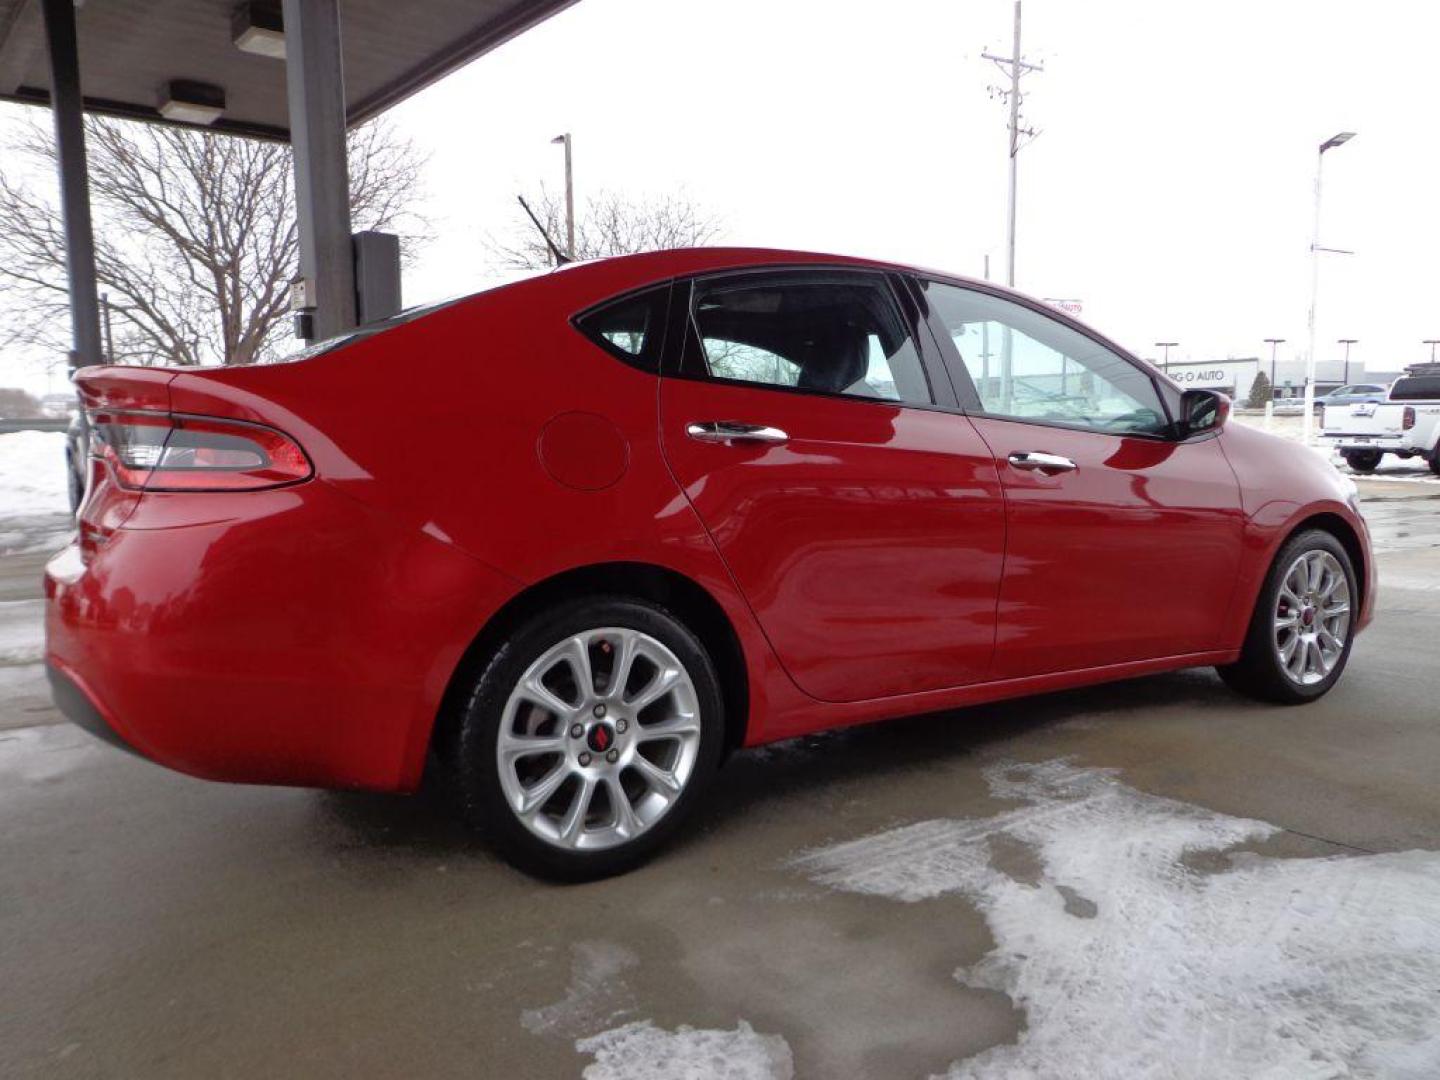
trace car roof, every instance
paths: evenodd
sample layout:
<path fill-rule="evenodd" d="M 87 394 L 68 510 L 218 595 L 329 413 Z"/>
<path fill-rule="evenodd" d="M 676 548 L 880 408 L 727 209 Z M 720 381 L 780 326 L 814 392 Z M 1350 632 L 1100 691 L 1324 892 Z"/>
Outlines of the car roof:
<path fill-rule="evenodd" d="M 690 247 L 610 257 L 567 264 L 553 272 L 558 275 L 583 275 L 616 279 L 623 277 L 631 279 L 635 287 L 670 277 L 734 269 L 816 265 L 841 266 L 892 272 L 911 273 L 980 285 L 1019 296 L 1024 294 L 993 283 L 945 271 L 865 257 L 792 249 L 753 247 Z"/>

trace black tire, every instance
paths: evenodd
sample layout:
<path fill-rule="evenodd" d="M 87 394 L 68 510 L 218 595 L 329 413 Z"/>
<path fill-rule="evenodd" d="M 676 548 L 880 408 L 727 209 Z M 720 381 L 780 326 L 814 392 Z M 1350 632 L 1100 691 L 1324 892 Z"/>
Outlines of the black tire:
<path fill-rule="evenodd" d="M 1345 669 L 1354 638 L 1354 620 L 1359 613 L 1360 595 L 1354 566 L 1347 551 L 1333 534 L 1318 528 L 1297 534 L 1282 547 L 1267 575 L 1257 600 L 1240 658 L 1235 663 L 1216 667 L 1219 675 L 1233 690 L 1258 700 L 1280 704 L 1303 704 L 1319 699 L 1334 686 Z M 1324 550 L 1336 559 L 1345 574 L 1350 606 L 1350 620 L 1341 652 L 1333 668 L 1323 680 L 1309 684 L 1297 683 L 1284 669 L 1276 653 L 1274 619 L 1284 577 L 1301 553 Z"/>
<path fill-rule="evenodd" d="M 508 861 L 522 870 L 551 880 L 572 881 L 594 880 L 631 870 L 651 857 L 669 840 L 703 796 L 717 770 L 721 756 L 724 726 L 724 704 L 717 673 L 700 640 L 670 612 L 648 601 L 616 596 L 598 596 L 541 612 L 523 623 L 490 657 L 463 703 L 447 770 L 464 816 L 469 824 L 487 837 Z M 694 688 L 700 723 L 699 747 L 687 781 L 667 810 L 634 838 L 601 850 L 583 850 L 559 846 L 536 835 L 520 821 L 503 791 L 496 750 L 506 703 L 527 668 L 554 646 L 572 636 L 605 626 L 636 630 L 660 642 L 678 659 Z"/>
<path fill-rule="evenodd" d="M 1428 463 L 1431 471 L 1437 475 L 1440 475 L 1440 444 L 1438 444 L 1428 459 Z"/>
<path fill-rule="evenodd" d="M 1373 472 L 1381 463 L 1383 456 L 1383 452 L 1378 450 L 1344 450 L 1341 454 L 1352 471 L 1363 473 Z"/>

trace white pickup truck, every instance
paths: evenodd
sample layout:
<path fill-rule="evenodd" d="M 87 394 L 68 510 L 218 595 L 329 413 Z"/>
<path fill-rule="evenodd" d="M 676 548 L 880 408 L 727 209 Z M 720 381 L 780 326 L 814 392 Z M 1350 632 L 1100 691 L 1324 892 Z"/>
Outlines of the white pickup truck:
<path fill-rule="evenodd" d="M 1384 402 L 1329 407 L 1324 410 L 1321 431 L 1324 440 L 1339 451 L 1351 469 L 1357 472 L 1371 472 L 1379 465 L 1384 454 L 1392 453 L 1403 458 L 1424 457 L 1435 474 L 1440 474 L 1440 365 L 1425 365 L 1394 381 Z"/>

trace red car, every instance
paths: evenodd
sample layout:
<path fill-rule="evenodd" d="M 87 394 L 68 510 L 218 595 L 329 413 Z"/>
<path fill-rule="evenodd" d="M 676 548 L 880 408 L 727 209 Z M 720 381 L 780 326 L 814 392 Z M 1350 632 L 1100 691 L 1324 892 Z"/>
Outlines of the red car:
<path fill-rule="evenodd" d="M 1215 665 L 1231 686 L 1277 703 L 1313 701 L 1335 684 L 1374 603 L 1374 562 L 1352 485 L 1311 451 L 1227 422 L 1228 400 L 1207 391 L 1184 391 L 1114 343 L 1046 306 L 990 284 L 902 266 L 797 252 L 698 248 L 584 263 L 355 332 L 283 364 L 227 369 L 96 368 L 77 380 L 94 430 L 92 471 L 76 543 L 47 566 L 47 654 L 57 701 L 73 719 L 152 760 L 201 778 L 410 792 L 431 758 L 451 780 L 465 811 L 519 864 L 550 875 L 587 878 L 635 865 L 675 830 L 729 751 L 827 728 L 1202 665 Z"/>

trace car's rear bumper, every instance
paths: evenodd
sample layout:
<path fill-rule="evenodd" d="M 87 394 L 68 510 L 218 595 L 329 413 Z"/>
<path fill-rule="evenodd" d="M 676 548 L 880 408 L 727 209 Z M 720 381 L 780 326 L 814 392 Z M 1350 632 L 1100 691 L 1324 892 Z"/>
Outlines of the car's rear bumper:
<path fill-rule="evenodd" d="M 86 556 L 73 545 L 46 565 L 46 654 L 56 703 L 79 725 L 160 764 L 204 778 L 248 782 L 405 791 L 418 783 L 433 722 L 452 672 L 482 624 L 513 591 L 514 583 L 422 530 L 399 526 L 319 482 L 297 488 L 223 496 L 147 496 L 128 522 Z"/>
<path fill-rule="evenodd" d="M 1323 439 L 1338 450 L 1379 450 L 1385 452 L 1409 451 L 1411 448 L 1402 436 L 1382 435 L 1371 435 L 1340 433 L 1335 434 L 1325 433 Z"/>

